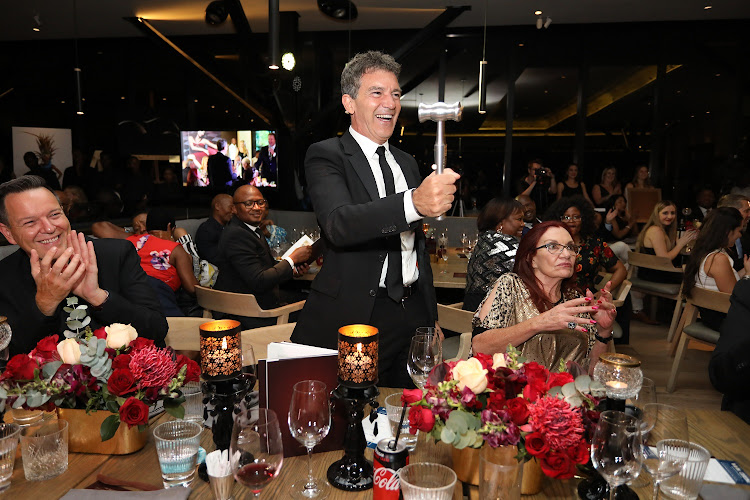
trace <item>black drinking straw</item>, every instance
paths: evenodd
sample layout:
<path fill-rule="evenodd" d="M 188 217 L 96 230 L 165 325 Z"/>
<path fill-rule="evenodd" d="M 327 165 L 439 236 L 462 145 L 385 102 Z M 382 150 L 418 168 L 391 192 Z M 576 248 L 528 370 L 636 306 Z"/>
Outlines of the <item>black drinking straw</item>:
<path fill-rule="evenodd" d="M 406 409 L 407 403 L 404 403 L 403 406 L 400 419 L 399 422 L 398 429 L 397 427 L 395 438 L 392 443 L 389 443 L 389 447 L 391 450 L 395 450 L 396 448 L 401 431 Z"/>

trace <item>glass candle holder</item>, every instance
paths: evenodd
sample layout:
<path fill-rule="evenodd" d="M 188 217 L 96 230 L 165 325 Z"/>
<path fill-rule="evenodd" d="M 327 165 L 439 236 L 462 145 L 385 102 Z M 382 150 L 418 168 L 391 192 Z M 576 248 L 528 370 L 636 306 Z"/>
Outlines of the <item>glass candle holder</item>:
<path fill-rule="evenodd" d="M 605 353 L 600 355 L 600 360 L 594 368 L 594 379 L 601 383 L 605 389 L 607 397 L 614 399 L 623 400 L 636 397 L 643 383 L 643 374 L 640 367 L 641 362 L 637 359 L 627 355 L 618 353 Z"/>
<path fill-rule="evenodd" d="M 234 320 L 218 320 L 205 323 L 200 326 L 200 349 L 202 377 L 207 380 L 216 381 L 229 380 L 240 376 L 242 366 L 241 331 L 239 322 Z"/>
<path fill-rule="evenodd" d="M 340 327 L 338 334 L 338 380 L 340 384 L 352 388 L 362 388 L 371 386 L 376 384 L 378 380 L 378 329 L 368 325 L 356 324 Z"/>

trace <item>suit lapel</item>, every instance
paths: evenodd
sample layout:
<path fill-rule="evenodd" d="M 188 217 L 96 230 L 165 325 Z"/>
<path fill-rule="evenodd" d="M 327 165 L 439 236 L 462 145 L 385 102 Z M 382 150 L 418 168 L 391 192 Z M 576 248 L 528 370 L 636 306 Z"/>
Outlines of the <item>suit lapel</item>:
<path fill-rule="evenodd" d="M 380 199 L 376 182 L 369 163 L 358 144 L 347 130 L 340 139 L 342 147 L 349 160 L 351 165 L 365 187 L 372 200 L 376 200 Z"/>

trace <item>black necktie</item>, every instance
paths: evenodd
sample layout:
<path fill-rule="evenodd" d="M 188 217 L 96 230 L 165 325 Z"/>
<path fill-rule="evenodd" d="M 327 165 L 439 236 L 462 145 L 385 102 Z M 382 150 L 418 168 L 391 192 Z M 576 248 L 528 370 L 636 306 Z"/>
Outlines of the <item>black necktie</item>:
<path fill-rule="evenodd" d="M 268 254 L 271 255 L 270 247 L 265 237 L 262 232 L 262 231 L 258 226 L 255 231 L 256 235 L 260 238 L 262 245 Z"/>
<path fill-rule="evenodd" d="M 388 261 L 388 265 L 385 282 L 388 296 L 395 301 L 400 301 L 403 297 L 403 284 L 401 254 L 401 240 L 399 235 L 387 237 Z M 380 165 L 384 180 L 386 196 L 395 194 L 395 185 L 392 171 L 385 157 L 385 150 L 384 146 L 379 146 L 376 151 L 378 155 Z"/>

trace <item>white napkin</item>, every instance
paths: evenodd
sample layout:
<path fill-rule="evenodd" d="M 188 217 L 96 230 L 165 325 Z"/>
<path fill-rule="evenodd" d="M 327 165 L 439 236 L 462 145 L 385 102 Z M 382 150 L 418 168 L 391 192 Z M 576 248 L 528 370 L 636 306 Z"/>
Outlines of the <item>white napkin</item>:
<path fill-rule="evenodd" d="M 160 500 L 186 500 L 191 492 L 191 488 L 186 488 L 181 487 L 152 491 L 118 491 L 104 490 L 72 489 L 66 495 L 61 498 L 64 500 L 141 500 L 145 499 Z"/>

